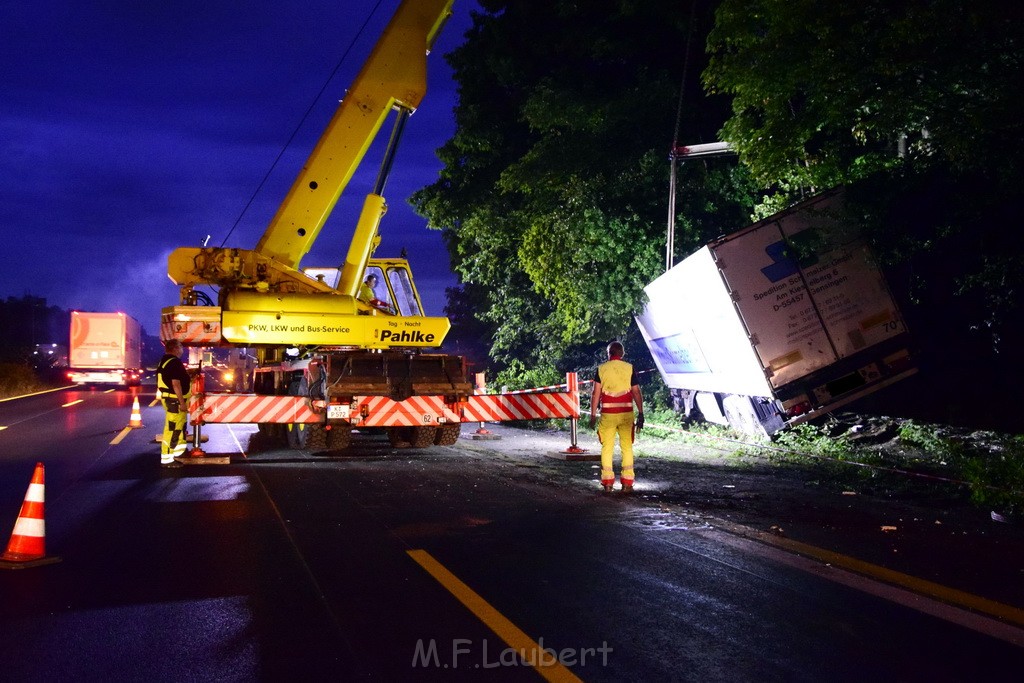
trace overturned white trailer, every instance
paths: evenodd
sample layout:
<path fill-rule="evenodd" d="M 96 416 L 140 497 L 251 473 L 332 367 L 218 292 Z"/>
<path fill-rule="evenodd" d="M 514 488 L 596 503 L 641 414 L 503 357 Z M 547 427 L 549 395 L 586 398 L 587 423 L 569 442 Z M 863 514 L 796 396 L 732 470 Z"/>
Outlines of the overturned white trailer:
<path fill-rule="evenodd" d="M 843 195 L 833 190 L 706 245 L 645 287 L 649 302 L 637 321 L 663 379 L 671 390 L 677 410 L 750 433 L 770 434 L 836 408 L 917 372 L 906 326 L 881 272 L 862 238 L 836 219 Z"/>

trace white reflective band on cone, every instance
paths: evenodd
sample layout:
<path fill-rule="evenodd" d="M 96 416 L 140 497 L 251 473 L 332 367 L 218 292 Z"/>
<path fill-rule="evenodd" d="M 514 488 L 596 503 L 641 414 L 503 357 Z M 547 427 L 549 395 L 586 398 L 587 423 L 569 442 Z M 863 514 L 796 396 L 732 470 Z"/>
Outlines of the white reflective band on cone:
<path fill-rule="evenodd" d="M 43 503 L 44 501 L 44 485 L 33 483 L 29 485 L 26 495 L 25 501 Z"/>
<path fill-rule="evenodd" d="M 41 519 L 26 518 L 22 517 L 17 520 L 12 534 L 16 535 L 34 537 L 45 537 L 45 521 Z"/>

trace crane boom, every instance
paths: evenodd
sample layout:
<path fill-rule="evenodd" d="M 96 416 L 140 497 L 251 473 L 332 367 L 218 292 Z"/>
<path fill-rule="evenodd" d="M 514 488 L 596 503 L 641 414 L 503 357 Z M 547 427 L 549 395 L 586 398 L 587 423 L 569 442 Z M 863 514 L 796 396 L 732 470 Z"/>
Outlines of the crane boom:
<path fill-rule="evenodd" d="M 306 255 L 389 113 L 394 109 L 411 113 L 418 107 L 426 91 L 426 58 L 434 40 L 451 12 L 452 0 L 418 0 L 402 3 L 385 30 L 334 115 L 256 247 L 255 252 L 292 268 L 297 268 L 302 258 Z"/>
<path fill-rule="evenodd" d="M 163 310 L 165 324 L 201 316 L 208 328 L 218 318 L 221 343 L 281 345 L 307 344 L 381 349 L 440 346 L 450 326 L 448 319 L 425 317 L 406 262 L 400 259 L 373 260 L 392 301 L 368 303 L 357 297 L 361 280 L 379 240 L 379 225 L 386 208 L 382 190 L 404 122 L 419 105 L 426 91 L 426 56 L 451 12 L 453 0 L 403 0 L 372 50 L 255 248 L 182 247 L 173 251 L 168 260 L 168 276 L 181 287 L 181 306 Z M 298 269 L 391 111 L 397 111 L 397 121 L 374 192 L 366 198 L 336 285 L 312 278 Z M 195 304 L 205 297 L 193 288 L 203 285 L 220 286 L 218 305 L 199 312 Z M 294 333 L 304 331 L 305 336 L 298 340 Z M 205 344 L 213 333 L 203 334 Z M 403 309 L 399 299 L 410 303 Z"/>

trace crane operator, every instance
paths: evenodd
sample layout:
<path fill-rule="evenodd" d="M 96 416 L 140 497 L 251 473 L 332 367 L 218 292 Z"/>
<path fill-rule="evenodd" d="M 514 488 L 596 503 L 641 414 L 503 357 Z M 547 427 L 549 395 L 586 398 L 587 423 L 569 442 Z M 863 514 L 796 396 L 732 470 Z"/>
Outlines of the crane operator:
<path fill-rule="evenodd" d="M 358 298 L 366 303 L 370 303 L 378 299 L 377 298 L 375 288 L 378 280 L 376 274 L 368 274 L 364 282 L 360 287 Z"/>

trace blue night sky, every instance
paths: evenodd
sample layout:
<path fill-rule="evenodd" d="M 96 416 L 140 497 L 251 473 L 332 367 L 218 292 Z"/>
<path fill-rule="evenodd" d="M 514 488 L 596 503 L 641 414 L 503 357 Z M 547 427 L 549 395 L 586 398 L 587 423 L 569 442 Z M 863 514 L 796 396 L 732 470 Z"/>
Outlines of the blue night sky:
<path fill-rule="evenodd" d="M 166 258 L 175 247 L 199 245 L 209 234 L 211 246 L 254 247 L 399 0 L 357 0 L 293 4 L 261 0 L 245 3 L 181 0 L 26 3 L 0 0 L 0 226 L 6 243 L 0 271 L 0 298 L 32 294 L 65 309 L 122 310 L 137 318 L 150 334 L 157 334 L 160 308 L 178 303 L 178 290 L 166 276 Z M 406 202 L 412 192 L 434 181 L 441 166 L 434 151 L 452 135 L 455 86 L 443 56 L 461 43 L 476 3 L 455 1 L 455 12 L 428 58 L 428 94 L 407 127 L 385 195 L 389 204 L 377 256 L 395 256 L 406 247 L 428 315 L 442 315 L 445 287 L 455 284 L 439 232 L 428 229 Z M 371 191 L 390 128 L 388 120 L 302 266 L 337 265 L 343 260 L 365 194 Z M 299 131 L 249 208 L 245 207 L 295 129 Z M 368 17 L 370 22 L 343 62 L 342 57 Z M 316 97 L 340 61 L 342 65 L 317 101 Z"/>

